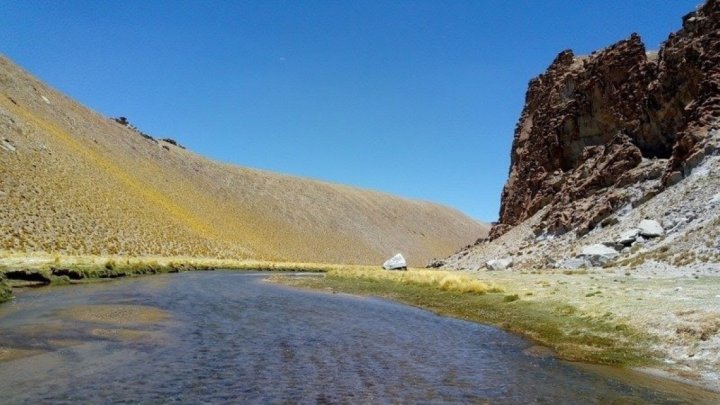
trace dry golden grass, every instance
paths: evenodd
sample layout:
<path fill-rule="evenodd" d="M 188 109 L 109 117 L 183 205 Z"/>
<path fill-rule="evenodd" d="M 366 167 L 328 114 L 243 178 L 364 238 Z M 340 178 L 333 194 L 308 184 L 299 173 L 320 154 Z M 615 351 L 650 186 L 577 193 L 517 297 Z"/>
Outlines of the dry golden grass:
<path fill-rule="evenodd" d="M 149 256 L 139 257 L 123 256 L 81 255 L 77 256 L 67 255 L 40 254 L 28 255 L 21 253 L 4 251 L 0 250 L 0 274 L 4 271 L 16 269 L 43 270 L 54 268 L 105 269 L 129 269 L 179 267 L 206 269 L 254 270 L 265 271 L 293 271 L 328 272 L 332 270 L 350 268 L 346 265 L 305 262 L 278 262 L 249 259 L 226 259 L 203 257 L 179 256 Z"/>
<path fill-rule="evenodd" d="M 180 256 L 314 262 L 377 263 L 401 251 L 413 265 L 423 265 L 434 257 L 442 257 L 486 234 L 487 227 L 454 210 L 431 203 L 409 200 L 371 191 L 233 166 L 212 161 L 165 142 L 146 139 L 134 131 L 83 107 L 31 77 L 6 59 L 0 57 L 0 141 L 10 144 L 14 150 L 0 149 L 0 249 L 27 254 L 41 252 L 72 256 Z"/>
<path fill-rule="evenodd" d="M 419 269 L 412 268 L 406 271 L 387 271 L 378 266 L 351 265 L 307 262 L 277 262 L 248 259 L 243 260 L 210 258 L 184 257 L 177 256 L 167 257 L 156 256 L 142 257 L 107 256 L 80 256 L 40 255 L 28 256 L 21 254 L 0 251 L 0 272 L 14 269 L 43 270 L 63 268 L 92 271 L 105 269 L 110 270 L 161 269 L 179 267 L 202 269 L 219 269 L 260 271 L 323 272 L 332 277 L 337 276 L 345 278 L 378 281 L 386 281 L 427 286 L 450 292 L 483 294 L 487 292 L 501 292 L 501 289 L 460 272 Z"/>
<path fill-rule="evenodd" d="M 466 293 L 473 293 L 482 294 L 488 292 L 499 292 L 500 289 L 489 285 L 477 279 L 458 272 L 452 272 L 436 270 L 414 269 L 410 269 L 406 271 L 388 271 L 378 267 L 362 266 L 340 266 L 329 269 L 328 275 L 367 280 L 381 281 L 385 280 L 405 284 L 415 284 L 428 286 L 447 291 Z"/>

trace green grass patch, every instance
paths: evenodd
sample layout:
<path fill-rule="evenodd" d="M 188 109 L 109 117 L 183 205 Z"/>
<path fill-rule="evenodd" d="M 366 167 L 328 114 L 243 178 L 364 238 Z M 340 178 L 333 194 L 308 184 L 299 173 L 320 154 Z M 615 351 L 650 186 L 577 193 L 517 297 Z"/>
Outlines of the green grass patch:
<path fill-rule="evenodd" d="M 6 280 L 4 274 L 0 273 L 0 303 L 10 300 L 12 297 L 12 290 L 10 286 L 6 283 Z"/>
<path fill-rule="evenodd" d="M 513 302 L 519 300 L 519 296 L 516 294 L 510 294 L 512 295 L 507 295 L 503 297 L 503 302 Z"/>

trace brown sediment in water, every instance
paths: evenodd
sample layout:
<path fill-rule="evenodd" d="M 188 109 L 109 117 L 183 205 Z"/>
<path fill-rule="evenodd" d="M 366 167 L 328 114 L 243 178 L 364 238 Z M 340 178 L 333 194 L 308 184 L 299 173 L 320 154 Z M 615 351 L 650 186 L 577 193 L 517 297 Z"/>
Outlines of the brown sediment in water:
<path fill-rule="evenodd" d="M 0 362 L 10 361 L 39 354 L 46 352 L 42 350 L 37 350 L 21 349 L 10 347 L 0 347 Z"/>
<path fill-rule="evenodd" d="M 83 343 L 83 341 L 75 339 L 48 339 L 47 342 L 49 344 L 53 347 L 58 348 L 63 348 L 75 346 L 79 345 Z"/>
<path fill-rule="evenodd" d="M 43 336 L 49 334 L 54 334 L 56 335 L 62 332 L 66 327 L 62 322 L 54 321 L 48 322 L 35 324 L 19 325 L 12 329 L 13 335 L 20 336 L 31 336 L 38 337 Z"/>
<path fill-rule="evenodd" d="M 53 348 L 51 350 L 34 348 L 32 349 L 18 347 L 14 347 L 10 345 L 0 346 L 0 362 L 10 361 L 41 354 L 47 353 L 55 350 L 79 345 L 83 343 L 82 341 L 74 339 L 49 339 L 45 342 Z M 42 329 L 42 325 L 37 325 L 31 330 L 40 331 L 58 330 L 51 325 L 47 330 Z M 31 329 L 25 329 L 29 331 Z"/>
<path fill-rule="evenodd" d="M 95 328 L 90 330 L 90 334 L 95 337 L 103 338 L 118 341 L 124 341 L 128 342 L 137 341 L 154 341 L 162 338 L 161 334 L 155 332 L 122 328 Z"/>
<path fill-rule="evenodd" d="M 168 319 L 169 315 L 164 311 L 154 307 L 139 305 L 81 305 L 58 311 L 64 322 L 53 322 L 18 326 L 7 342 L 0 347 L 0 363 L 51 352 L 64 348 L 81 345 L 93 340 L 109 340 L 119 342 L 161 342 L 167 337 L 161 332 L 143 329 Z M 67 331 L 74 328 L 76 338 L 49 338 L 49 336 L 56 335 Z M 38 347 L 27 348 L 24 344 L 31 336 Z"/>
<path fill-rule="evenodd" d="M 128 324 L 151 324 L 160 322 L 169 318 L 168 313 L 160 309 L 154 307 L 139 305 L 84 305 L 70 308 L 60 311 L 59 314 L 63 318 L 86 322 L 94 322 L 125 325 Z"/>

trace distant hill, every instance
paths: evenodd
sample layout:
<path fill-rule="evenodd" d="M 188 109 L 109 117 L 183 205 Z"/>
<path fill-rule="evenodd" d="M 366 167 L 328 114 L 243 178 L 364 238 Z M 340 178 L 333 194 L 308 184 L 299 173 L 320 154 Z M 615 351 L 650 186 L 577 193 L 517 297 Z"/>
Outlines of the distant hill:
<path fill-rule="evenodd" d="M 229 165 L 210 160 L 185 149 L 171 140 L 159 140 L 142 133 L 124 120 L 105 117 L 81 105 L 37 80 L 5 58 L 0 57 L 0 250 L 8 252 L 44 252 L 53 254 L 154 255 L 357 263 L 378 263 L 397 252 L 403 252 L 413 265 L 423 265 L 435 257 L 445 256 L 487 234 L 488 227 L 452 209 L 432 203 L 410 200 L 372 191 Z"/>

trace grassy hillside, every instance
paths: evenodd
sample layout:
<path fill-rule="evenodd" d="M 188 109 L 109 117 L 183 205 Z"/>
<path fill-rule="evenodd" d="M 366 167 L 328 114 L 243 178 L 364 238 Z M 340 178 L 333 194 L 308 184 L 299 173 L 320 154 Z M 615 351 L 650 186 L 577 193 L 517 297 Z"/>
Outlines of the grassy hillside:
<path fill-rule="evenodd" d="M 35 79 L 5 58 L 0 57 L 0 251 L 73 255 L 152 255 L 358 263 L 376 263 L 397 252 L 403 252 L 413 265 L 423 265 L 433 257 L 442 257 L 486 234 L 487 227 L 452 209 L 427 202 L 413 201 L 366 190 L 228 165 L 212 161 L 170 143 L 145 137 L 136 131 L 87 109 Z"/>

